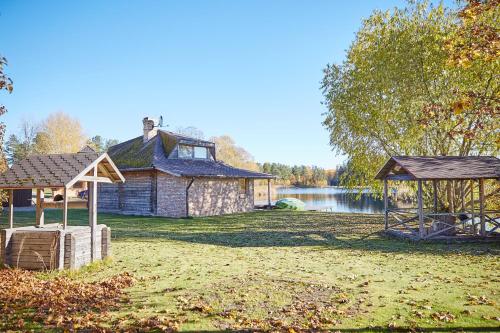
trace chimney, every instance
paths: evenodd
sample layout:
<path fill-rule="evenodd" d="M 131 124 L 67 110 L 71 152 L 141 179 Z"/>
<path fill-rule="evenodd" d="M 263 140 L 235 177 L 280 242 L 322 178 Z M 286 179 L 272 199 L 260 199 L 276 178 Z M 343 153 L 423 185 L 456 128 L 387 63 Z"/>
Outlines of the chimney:
<path fill-rule="evenodd" d="M 158 127 L 158 123 L 153 119 L 149 119 L 148 117 L 144 117 L 146 118 L 143 118 L 143 142 L 145 143 L 149 141 L 152 138 L 157 135 Z"/>

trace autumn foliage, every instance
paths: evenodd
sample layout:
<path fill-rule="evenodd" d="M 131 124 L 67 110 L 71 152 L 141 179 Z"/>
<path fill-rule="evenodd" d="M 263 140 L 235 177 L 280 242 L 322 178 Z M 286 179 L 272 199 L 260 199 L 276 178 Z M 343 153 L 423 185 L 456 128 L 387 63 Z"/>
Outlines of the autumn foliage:
<path fill-rule="evenodd" d="M 61 328 L 67 330 L 73 330 L 84 328 L 100 331 L 106 331 L 102 324 L 107 318 L 107 312 L 120 306 L 126 299 L 123 289 L 131 286 L 135 280 L 126 272 L 101 282 L 95 283 L 87 283 L 75 281 L 65 277 L 59 277 L 49 280 L 40 279 L 36 273 L 18 269 L 2 269 L 0 273 L 0 331 L 9 330 L 24 329 L 27 323 L 37 323 L 46 328 Z"/>

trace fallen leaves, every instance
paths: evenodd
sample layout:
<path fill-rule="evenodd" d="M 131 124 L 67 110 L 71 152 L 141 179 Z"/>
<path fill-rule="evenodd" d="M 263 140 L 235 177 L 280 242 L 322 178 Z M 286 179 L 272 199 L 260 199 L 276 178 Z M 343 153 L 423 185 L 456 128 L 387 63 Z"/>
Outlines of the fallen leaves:
<path fill-rule="evenodd" d="M 120 304 L 127 302 L 123 289 L 131 286 L 135 280 L 127 273 L 122 273 L 102 282 L 90 283 L 78 282 L 66 277 L 59 277 L 49 280 L 44 280 L 37 277 L 36 273 L 18 269 L 2 269 L 0 273 L 0 329 L 20 329 L 24 327 L 26 319 L 49 328 L 61 328 L 69 330 L 84 328 L 99 329 L 99 324 L 105 320 L 109 310 L 117 309 Z"/>
<path fill-rule="evenodd" d="M 485 296 L 484 295 L 480 296 L 476 296 L 469 294 L 467 296 L 467 305 L 489 305 L 494 306 L 495 304 L 495 302 L 494 301 L 490 300 Z"/>
<path fill-rule="evenodd" d="M 159 316 L 155 316 L 148 318 L 143 318 L 130 323 L 123 328 L 125 332 L 147 332 L 151 331 L 170 332 L 174 332 L 178 331 L 180 325 L 180 321 L 176 320 L 172 320 L 168 318 Z"/>
<path fill-rule="evenodd" d="M 25 328 L 27 321 L 41 325 L 45 329 L 61 329 L 65 331 L 114 332 L 177 332 L 182 321 L 160 316 L 140 318 L 129 316 L 112 319 L 108 311 L 116 310 L 122 305 L 129 302 L 124 289 L 134 285 L 135 279 L 128 273 L 121 273 L 103 281 L 86 283 L 73 280 L 66 277 L 59 277 L 49 280 L 40 279 L 35 272 L 16 269 L 2 269 L 0 273 L 0 330 L 21 330 Z"/>
<path fill-rule="evenodd" d="M 349 303 L 350 300 L 347 294 L 343 293 L 341 293 L 336 296 L 336 302 L 340 304 L 345 304 Z"/>
<path fill-rule="evenodd" d="M 435 312 L 430 315 L 431 318 L 436 321 L 445 322 L 449 323 L 454 321 L 456 317 L 452 314 L 450 312 L 444 311 L 442 312 Z"/>
<path fill-rule="evenodd" d="M 365 302 L 365 299 L 355 300 L 353 296 L 341 291 L 336 287 L 332 285 L 287 279 L 278 279 L 256 276 L 252 276 L 245 279 L 235 279 L 231 288 L 225 283 L 211 285 L 203 295 L 184 294 L 176 297 L 177 305 L 181 310 L 189 312 L 193 315 L 212 318 L 219 329 L 226 330 L 232 330 L 278 332 L 321 332 L 341 323 L 341 319 L 355 317 L 360 311 L 361 304 Z"/>

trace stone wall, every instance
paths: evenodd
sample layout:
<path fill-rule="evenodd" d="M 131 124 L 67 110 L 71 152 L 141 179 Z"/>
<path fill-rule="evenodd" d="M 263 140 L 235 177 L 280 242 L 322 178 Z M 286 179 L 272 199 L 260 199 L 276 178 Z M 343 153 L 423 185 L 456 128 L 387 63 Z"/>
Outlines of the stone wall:
<path fill-rule="evenodd" d="M 186 189 L 189 179 L 180 177 L 176 177 L 162 172 L 157 172 L 157 210 L 156 214 L 160 216 L 173 217 L 186 217 Z"/>
<path fill-rule="evenodd" d="M 186 188 L 192 178 L 176 177 L 159 171 L 123 172 L 126 181 L 122 184 L 99 184 L 98 193 L 98 211 L 103 212 L 110 212 L 139 215 L 153 215 L 178 218 L 186 216 Z M 254 180 L 247 180 L 247 186 L 246 193 L 240 193 L 239 179 L 204 178 L 196 178 L 189 190 L 189 216 L 208 216 L 252 211 L 254 207 Z"/>
<path fill-rule="evenodd" d="M 207 216 L 246 212 L 253 210 L 254 206 L 254 183 L 252 179 L 247 180 L 247 186 L 246 193 L 240 193 L 239 179 L 228 179 L 196 178 L 189 191 L 189 212 L 191 216 Z"/>

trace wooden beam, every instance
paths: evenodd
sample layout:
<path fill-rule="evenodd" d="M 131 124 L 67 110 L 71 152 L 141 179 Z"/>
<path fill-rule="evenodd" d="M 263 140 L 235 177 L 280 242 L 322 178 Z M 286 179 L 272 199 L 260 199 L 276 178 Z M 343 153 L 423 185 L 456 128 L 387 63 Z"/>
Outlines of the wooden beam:
<path fill-rule="evenodd" d="M 89 217 L 89 224 L 91 228 L 91 262 L 96 261 L 96 237 L 97 215 L 97 181 L 90 181 L 86 184 L 88 184 L 88 195 Z M 97 174 L 97 167 L 93 168 L 94 178 Z"/>
<path fill-rule="evenodd" d="M 474 208 L 475 210 L 474 203 L 474 180 L 470 180 L 470 187 L 471 187 L 470 191 L 470 195 L 471 213 L 472 231 L 474 234 L 475 235 L 477 231 L 477 229 L 475 223 L 475 215 Z"/>
<path fill-rule="evenodd" d="M 384 180 L 384 194 L 383 192 L 384 198 L 384 220 L 385 230 L 389 229 L 388 228 L 388 213 L 389 215 L 388 208 L 388 181 L 385 177 Z"/>
<path fill-rule="evenodd" d="M 447 196 L 448 206 L 448 210 L 450 213 L 454 213 L 454 202 L 452 186 L 452 182 L 451 180 L 447 180 Z"/>
<path fill-rule="evenodd" d="M 9 213 L 9 218 L 8 216 L 9 222 L 9 228 L 12 229 L 13 227 L 14 210 L 13 197 L 13 190 L 11 189 L 9 190 L 8 191 L 8 195 Z"/>
<path fill-rule="evenodd" d="M 418 180 L 418 191 L 417 195 L 418 203 L 418 207 L 419 227 L 419 236 L 422 240 L 425 236 L 424 219 L 423 205 L 422 180 Z"/>
<path fill-rule="evenodd" d="M 412 176 L 407 174 L 399 174 L 397 175 L 389 175 L 385 177 L 385 179 L 399 181 L 411 181 L 416 179 Z"/>
<path fill-rule="evenodd" d="M 481 236 L 485 236 L 486 234 L 485 214 L 484 209 L 485 204 L 484 199 L 484 179 L 479 179 L 479 205 L 480 225 L 480 230 Z"/>
<path fill-rule="evenodd" d="M 410 218 L 403 219 L 399 218 L 396 214 L 392 214 L 393 218 L 397 220 L 398 222 L 394 224 L 388 226 L 387 230 L 392 229 L 395 227 L 400 225 L 407 229 L 410 233 L 417 235 L 417 233 L 411 228 L 406 224 L 410 223 L 419 218 L 419 216 L 414 216 Z"/>
<path fill-rule="evenodd" d="M 267 191 L 268 197 L 268 208 L 271 209 L 271 179 L 268 179 L 268 185 L 267 183 L 268 187 Z"/>
<path fill-rule="evenodd" d="M 118 177 L 119 181 L 123 182 L 121 183 L 125 182 L 125 178 L 124 177 L 114 163 L 107 153 L 106 154 L 105 152 L 103 161 L 106 161 L 111 167 L 113 171 Z"/>
<path fill-rule="evenodd" d="M 462 179 L 460 182 L 460 186 L 461 204 L 461 211 L 464 212 L 466 211 L 465 204 L 465 195 L 464 182 Z"/>
<path fill-rule="evenodd" d="M 67 206 L 69 208 L 83 209 L 87 209 L 88 207 L 88 201 L 83 200 L 79 200 L 77 201 L 68 201 Z M 64 201 L 44 201 L 42 204 L 43 209 L 48 208 L 56 208 L 63 209 L 64 207 Z"/>
<path fill-rule="evenodd" d="M 107 153 L 104 153 L 100 156 L 75 177 L 65 185 L 68 188 L 72 187 L 76 182 L 81 181 L 82 181 L 81 178 L 85 176 L 88 172 L 93 170 L 101 161 L 105 161 L 109 163 L 111 166 L 113 170 L 117 175 L 119 179 L 117 181 L 125 182 L 125 179 L 121 173 L 113 162 L 109 157 Z M 97 173 L 94 173 L 94 176 L 97 177 Z"/>
<path fill-rule="evenodd" d="M 97 165 L 99 171 L 107 177 L 107 178 L 112 179 L 114 178 L 111 174 L 107 169 L 105 165 L 107 165 L 104 163 L 102 162 Z"/>
<path fill-rule="evenodd" d="M 63 193 L 63 229 L 66 229 L 67 225 L 68 207 L 68 203 L 67 188 L 64 188 Z"/>
<path fill-rule="evenodd" d="M 82 176 L 80 179 L 80 181 L 94 182 L 108 183 L 112 183 L 114 182 L 110 179 L 106 177 L 92 176 Z"/>
<path fill-rule="evenodd" d="M 43 227 L 44 223 L 44 212 L 43 205 L 44 197 L 44 193 L 43 189 L 37 189 L 36 192 L 36 226 L 39 227 Z"/>
<path fill-rule="evenodd" d="M 432 182 L 433 186 L 433 207 L 434 213 L 437 213 L 438 209 L 438 195 L 437 180 L 433 180 Z"/>

